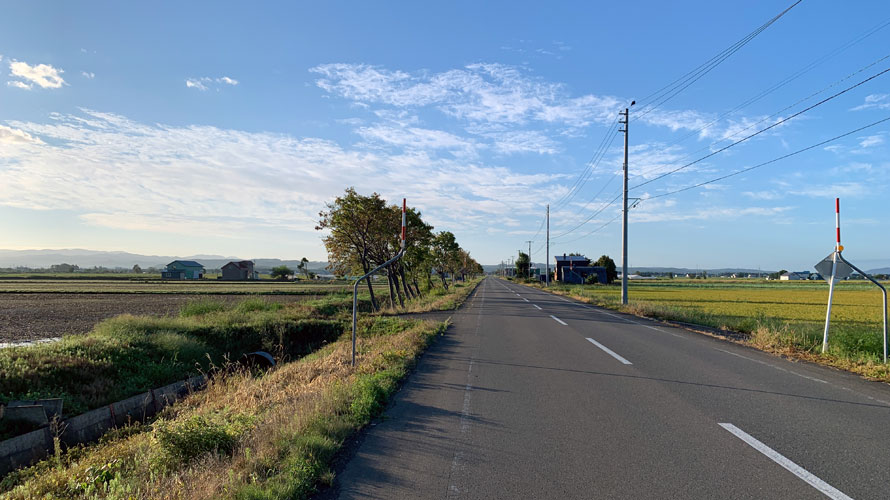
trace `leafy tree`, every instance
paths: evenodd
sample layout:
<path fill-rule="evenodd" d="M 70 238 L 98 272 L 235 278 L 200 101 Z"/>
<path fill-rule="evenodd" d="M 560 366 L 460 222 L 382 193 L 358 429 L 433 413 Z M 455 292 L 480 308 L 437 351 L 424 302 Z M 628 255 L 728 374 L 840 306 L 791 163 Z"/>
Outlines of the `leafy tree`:
<path fill-rule="evenodd" d="M 448 290 L 448 285 L 445 279 L 445 273 L 451 273 L 453 283 L 453 274 L 456 268 L 456 263 L 459 257 L 458 253 L 460 249 L 452 232 L 444 231 L 436 234 L 432 242 L 433 265 L 442 282 L 445 289 Z"/>
<path fill-rule="evenodd" d="M 141 274 L 142 272 L 142 271 L 141 267 L 137 264 L 135 264 L 132 269 L 132 272 L 136 274 Z"/>
<path fill-rule="evenodd" d="M 529 278 L 530 260 L 529 255 L 521 251 L 519 251 L 518 257 L 515 262 L 516 271 L 517 277 L 525 278 Z"/>
<path fill-rule="evenodd" d="M 343 196 L 336 198 L 333 202 L 326 204 L 327 210 L 319 213 L 320 219 L 316 230 L 329 230 L 330 234 L 322 239 L 328 253 L 329 269 L 340 275 L 365 274 L 371 270 L 375 260 L 373 253 L 379 246 L 379 240 L 386 237 L 385 219 L 386 203 L 376 192 L 370 196 L 359 195 L 351 186 Z M 366 280 L 373 309 L 378 309 L 370 277 Z"/>
<path fill-rule="evenodd" d="M 297 267 L 300 272 L 307 278 L 305 279 L 310 279 L 310 272 L 308 269 L 307 265 L 309 261 L 306 257 L 303 257 Z"/>
<path fill-rule="evenodd" d="M 282 280 L 282 281 L 287 279 L 287 277 L 293 274 L 293 271 L 285 265 L 274 267 L 271 271 L 271 277 L 274 279 Z"/>
<path fill-rule="evenodd" d="M 617 279 L 617 272 L 615 263 L 610 257 L 606 255 L 602 255 L 598 260 L 593 263 L 594 266 L 600 266 L 606 268 L 607 283 L 611 283 Z"/>

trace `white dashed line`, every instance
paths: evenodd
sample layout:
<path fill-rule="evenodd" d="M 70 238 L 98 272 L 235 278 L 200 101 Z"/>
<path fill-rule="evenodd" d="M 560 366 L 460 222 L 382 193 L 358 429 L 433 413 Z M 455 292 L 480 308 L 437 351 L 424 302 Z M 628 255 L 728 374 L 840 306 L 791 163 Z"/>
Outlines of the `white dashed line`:
<path fill-rule="evenodd" d="M 550 317 L 559 323 L 565 326 L 567 326 L 567 323 L 564 322 L 555 316 L 554 315 L 550 315 Z"/>
<path fill-rule="evenodd" d="M 522 299 L 527 302 L 529 302 L 529 301 L 528 299 L 523 297 Z"/>
<path fill-rule="evenodd" d="M 626 365 L 632 365 L 632 363 L 608 348 L 591 338 L 585 338 L 590 342 L 614 358 L 620 362 Z"/>
<path fill-rule="evenodd" d="M 822 493 L 832 499 L 842 499 L 853 500 L 849 496 L 838 490 L 769 447 L 732 424 L 728 423 L 719 423 L 720 426 L 740 439 L 750 446 L 809 484 Z"/>
<path fill-rule="evenodd" d="M 539 310 L 542 310 L 542 308 L 535 304 L 531 304 Z"/>

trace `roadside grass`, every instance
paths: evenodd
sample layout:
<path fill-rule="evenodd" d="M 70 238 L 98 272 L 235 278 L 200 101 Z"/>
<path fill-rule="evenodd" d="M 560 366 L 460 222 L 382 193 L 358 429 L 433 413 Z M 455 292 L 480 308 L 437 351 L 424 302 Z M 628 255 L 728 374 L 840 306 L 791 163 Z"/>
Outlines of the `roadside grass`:
<path fill-rule="evenodd" d="M 747 284 L 721 282 L 704 284 L 699 280 L 694 282 L 630 284 L 628 306 L 620 305 L 620 287 L 613 285 L 551 285 L 549 292 L 569 296 L 599 306 L 639 316 L 708 327 L 739 334 L 734 336 L 736 340 L 759 349 L 792 358 L 821 363 L 857 373 L 872 379 L 890 382 L 890 368 L 882 362 L 882 328 L 880 292 L 864 284 L 843 284 L 836 289 L 829 338 L 829 353 L 821 353 L 827 294 L 827 287 L 816 283 L 796 284 L 758 282 Z"/>
<path fill-rule="evenodd" d="M 334 478 L 328 466 L 347 437 L 376 417 L 420 355 L 436 335 L 444 332 L 445 324 L 377 316 L 361 318 L 356 370 L 350 366 L 351 341 L 347 335 L 303 358 L 258 375 L 243 371 L 211 379 L 206 389 L 165 410 L 153 424 L 123 429 L 95 445 L 75 449 L 57 459 L 51 459 L 11 474 L 0 483 L 0 489 L 8 499 L 43 498 L 150 498 L 191 499 L 220 498 L 257 499 L 304 498 Z"/>
<path fill-rule="evenodd" d="M 410 313 L 420 313 L 434 311 L 440 311 L 453 310 L 460 306 L 466 298 L 475 288 L 481 280 L 481 278 L 478 278 L 465 281 L 457 281 L 450 285 L 448 292 L 443 288 L 435 287 L 431 289 L 424 290 L 422 296 L 406 303 L 406 307 L 402 307 L 394 308 L 388 307 L 383 310 L 381 314 L 390 315 L 394 315 Z"/>
<path fill-rule="evenodd" d="M 361 297 L 356 370 L 351 367 L 351 340 L 343 327 L 351 320 L 352 294 L 339 293 L 316 300 L 285 305 L 252 299 L 230 307 L 202 300 L 183 306 L 178 316 L 159 318 L 123 316 L 103 322 L 87 336 L 67 337 L 57 344 L 0 350 L 0 381 L 13 380 L 32 391 L 27 395 L 65 396 L 69 411 L 73 402 L 91 395 L 95 400 L 79 402 L 82 411 L 91 407 L 90 403 L 118 398 L 101 395 L 103 377 L 124 373 L 119 379 L 135 389 L 137 374 L 126 372 L 131 364 L 148 368 L 147 355 L 154 354 L 154 375 L 170 375 L 167 365 L 174 364 L 174 380 L 203 369 L 215 370 L 206 388 L 163 410 L 152 423 L 139 423 L 111 430 L 98 443 L 74 447 L 32 466 L 12 472 L 0 481 L 0 498 L 305 498 L 320 484 L 330 484 L 334 477 L 328 466 L 346 438 L 378 415 L 428 344 L 445 329 L 446 324 L 371 314 L 368 297 Z M 298 351 L 278 352 L 281 362 L 266 374 L 236 367 L 223 352 L 236 352 L 251 337 L 281 347 L 288 335 L 299 333 L 300 325 L 325 326 L 335 340 Z M 98 376 L 91 394 L 61 391 L 66 375 L 52 361 L 69 352 L 70 370 L 83 378 L 88 372 Z M 433 293 L 424 308 L 454 309 L 474 290 L 477 281 L 452 288 L 448 294 Z M 28 383 L 36 381 L 45 385 L 39 393 Z"/>
<path fill-rule="evenodd" d="M 323 312 L 312 311 L 314 307 L 327 308 L 326 300 L 305 302 L 288 307 L 254 298 L 229 307 L 221 302 L 198 301 L 184 305 L 178 317 L 141 317 L 124 315 L 100 322 L 90 334 L 66 336 L 59 342 L 0 350 L 0 403 L 21 399 L 62 398 L 65 416 L 71 416 L 213 369 L 248 352 L 264 350 L 280 358 L 294 359 L 339 336 L 343 331 L 343 322 L 336 317 L 337 309 L 329 308 Z M 16 435 L 21 430 L 0 419 L 0 439 Z"/>

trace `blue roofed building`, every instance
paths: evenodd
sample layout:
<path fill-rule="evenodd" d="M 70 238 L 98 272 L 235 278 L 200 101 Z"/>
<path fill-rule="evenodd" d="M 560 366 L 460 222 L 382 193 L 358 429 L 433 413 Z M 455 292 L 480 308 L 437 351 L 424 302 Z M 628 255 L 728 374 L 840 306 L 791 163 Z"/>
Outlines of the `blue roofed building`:
<path fill-rule="evenodd" d="M 186 279 L 203 279 L 205 271 L 204 266 L 199 263 L 194 261 L 177 260 L 170 263 L 166 266 L 166 270 L 161 273 L 163 279 L 185 280 Z"/>

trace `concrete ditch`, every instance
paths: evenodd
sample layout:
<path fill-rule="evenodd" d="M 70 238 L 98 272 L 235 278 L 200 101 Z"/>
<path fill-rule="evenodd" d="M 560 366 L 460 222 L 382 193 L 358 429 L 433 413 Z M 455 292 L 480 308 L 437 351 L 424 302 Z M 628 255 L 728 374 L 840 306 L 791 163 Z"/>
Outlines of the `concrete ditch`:
<path fill-rule="evenodd" d="M 54 453 L 55 448 L 53 428 L 59 429 L 59 441 L 67 447 L 96 441 L 110 429 L 132 422 L 142 422 L 158 413 L 162 409 L 194 391 L 203 387 L 206 382 L 205 376 L 196 376 L 183 381 L 176 382 L 61 421 L 59 424 L 49 426 L 0 442 L 0 477 L 16 469 L 27 466 Z"/>

